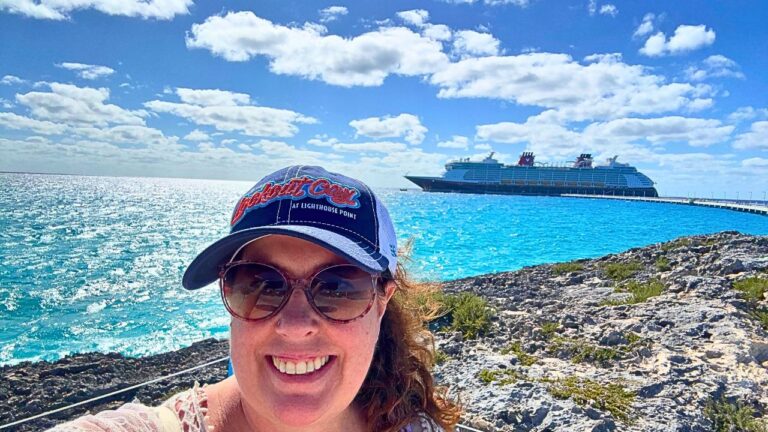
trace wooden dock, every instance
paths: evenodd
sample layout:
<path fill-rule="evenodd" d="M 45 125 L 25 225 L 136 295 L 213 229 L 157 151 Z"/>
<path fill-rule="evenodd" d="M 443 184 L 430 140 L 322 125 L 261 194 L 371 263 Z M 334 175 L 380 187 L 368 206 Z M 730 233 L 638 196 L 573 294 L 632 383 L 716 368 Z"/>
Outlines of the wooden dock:
<path fill-rule="evenodd" d="M 662 197 L 637 197 L 606 195 L 562 194 L 563 197 L 583 198 L 594 199 L 607 199 L 633 201 L 653 202 L 684 205 L 711 207 L 743 212 L 751 213 L 768 216 L 768 206 L 765 202 L 743 201 L 729 201 L 699 198 L 684 198 Z"/>

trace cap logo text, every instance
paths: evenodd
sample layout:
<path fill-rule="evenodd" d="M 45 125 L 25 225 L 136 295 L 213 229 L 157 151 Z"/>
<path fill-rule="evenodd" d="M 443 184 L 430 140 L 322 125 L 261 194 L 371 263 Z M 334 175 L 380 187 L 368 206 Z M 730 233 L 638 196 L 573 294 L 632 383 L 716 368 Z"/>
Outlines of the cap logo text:
<path fill-rule="evenodd" d="M 318 198 L 325 198 L 327 202 L 337 207 L 356 208 L 360 206 L 358 198 L 360 193 L 357 189 L 323 178 L 315 178 L 305 176 L 292 178 L 282 183 L 268 182 L 262 186 L 260 190 L 254 192 L 249 196 L 242 197 L 237 205 L 230 224 L 235 225 L 249 209 L 267 206 L 274 201 L 286 199 L 295 200 L 300 200 L 307 197 Z"/>

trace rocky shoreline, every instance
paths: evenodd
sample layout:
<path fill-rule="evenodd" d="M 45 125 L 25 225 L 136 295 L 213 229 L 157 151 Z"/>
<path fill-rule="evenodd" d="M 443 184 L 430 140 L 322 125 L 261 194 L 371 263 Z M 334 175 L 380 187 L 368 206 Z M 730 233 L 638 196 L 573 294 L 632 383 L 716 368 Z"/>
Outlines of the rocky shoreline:
<path fill-rule="evenodd" d="M 731 430 L 760 430 L 768 405 L 768 308 L 762 283 L 768 279 L 768 237 L 726 232 L 710 235 L 688 237 L 589 260 L 529 267 L 513 272 L 486 275 L 447 282 L 444 286 L 447 293 L 472 293 L 486 300 L 491 308 L 490 320 L 484 334 L 471 340 L 458 331 L 436 333 L 436 344 L 441 356 L 434 373 L 441 384 L 448 386 L 465 407 L 464 423 L 485 431 L 716 431 L 713 416 L 735 409 L 745 427 Z M 178 351 L 137 359 L 111 354 L 86 354 L 71 356 L 54 363 L 25 363 L 0 368 L 0 425 L 159 377 L 227 355 L 227 341 L 206 340 Z M 10 429 L 22 431 L 40 430 L 85 413 L 109 409 L 138 398 L 142 403 L 157 404 L 175 392 L 191 387 L 194 382 L 213 383 L 226 377 L 225 361 L 199 371 L 176 377 L 111 398 L 105 402 L 79 407 Z"/>

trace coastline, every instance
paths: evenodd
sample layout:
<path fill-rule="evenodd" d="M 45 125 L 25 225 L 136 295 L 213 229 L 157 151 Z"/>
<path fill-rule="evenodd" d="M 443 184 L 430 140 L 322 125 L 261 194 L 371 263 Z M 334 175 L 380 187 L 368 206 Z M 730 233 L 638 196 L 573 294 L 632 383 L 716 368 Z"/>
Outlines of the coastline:
<path fill-rule="evenodd" d="M 743 235 L 734 231 L 681 238 L 592 259 L 579 260 L 566 264 L 543 264 L 514 271 L 474 276 L 443 283 L 448 294 L 471 293 L 485 299 L 493 311 L 487 332 L 471 340 L 458 331 L 436 333 L 435 341 L 442 358 L 433 371 L 439 384 L 450 386 L 452 396 L 459 397 L 465 408 L 464 424 L 486 431 L 586 430 L 593 431 L 706 431 L 714 429 L 706 407 L 719 402 L 747 407 L 751 416 L 763 423 L 768 405 L 768 323 L 761 323 L 755 311 L 766 310 L 768 302 L 763 291 L 751 298 L 737 288 L 740 281 L 768 280 L 768 236 Z M 195 366 L 228 355 L 228 342 L 209 339 L 177 351 L 141 358 L 126 358 L 120 355 L 94 353 L 71 356 L 56 362 L 28 362 L 0 368 L 0 394 L 5 402 L 0 407 L 0 425 Z M 112 409 L 135 398 L 146 404 L 158 404 L 172 394 L 191 387 L 196 380 L 201 384 L 217 382 L 227 376 L 225 362 L 114 397 L 38 420 L 12 430 L 40 430 L 88 412 Z M 661 291 L 634 302 L 631 286 L 659 285 Z M 564 384 L 572 383 L 599 392 L 585 399 Z M 620 395 L 625 405 L 617 407 L 616 402 L 598 393 L 606 389 Z"/>

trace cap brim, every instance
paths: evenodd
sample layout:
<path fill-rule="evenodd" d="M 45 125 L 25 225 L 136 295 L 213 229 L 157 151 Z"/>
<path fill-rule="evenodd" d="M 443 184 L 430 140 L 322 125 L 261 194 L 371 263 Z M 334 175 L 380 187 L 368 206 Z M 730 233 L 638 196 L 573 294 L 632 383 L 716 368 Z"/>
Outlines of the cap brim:
<path fill-rule="evenodd" d="M 387 268 L 387 259 L 377 251 L 373 246 L 364 241 L 356 242 L 334 232 L 319 228 L 300 225 L 283 225 L 281 226 L 259 227 L 243 230 L 229 235 L 217 241 L 209 246 L 198 255 L 187 268 L 182 279 L 183 287 L 189 290 L 199 289 L 217 280 L 220 266 L 230 260 L 235 252 L 245 243 L 270 234 L 280 234 L 306 240 L 328 249 L 367 270 L 374 273 L 386 272 Z"/>

